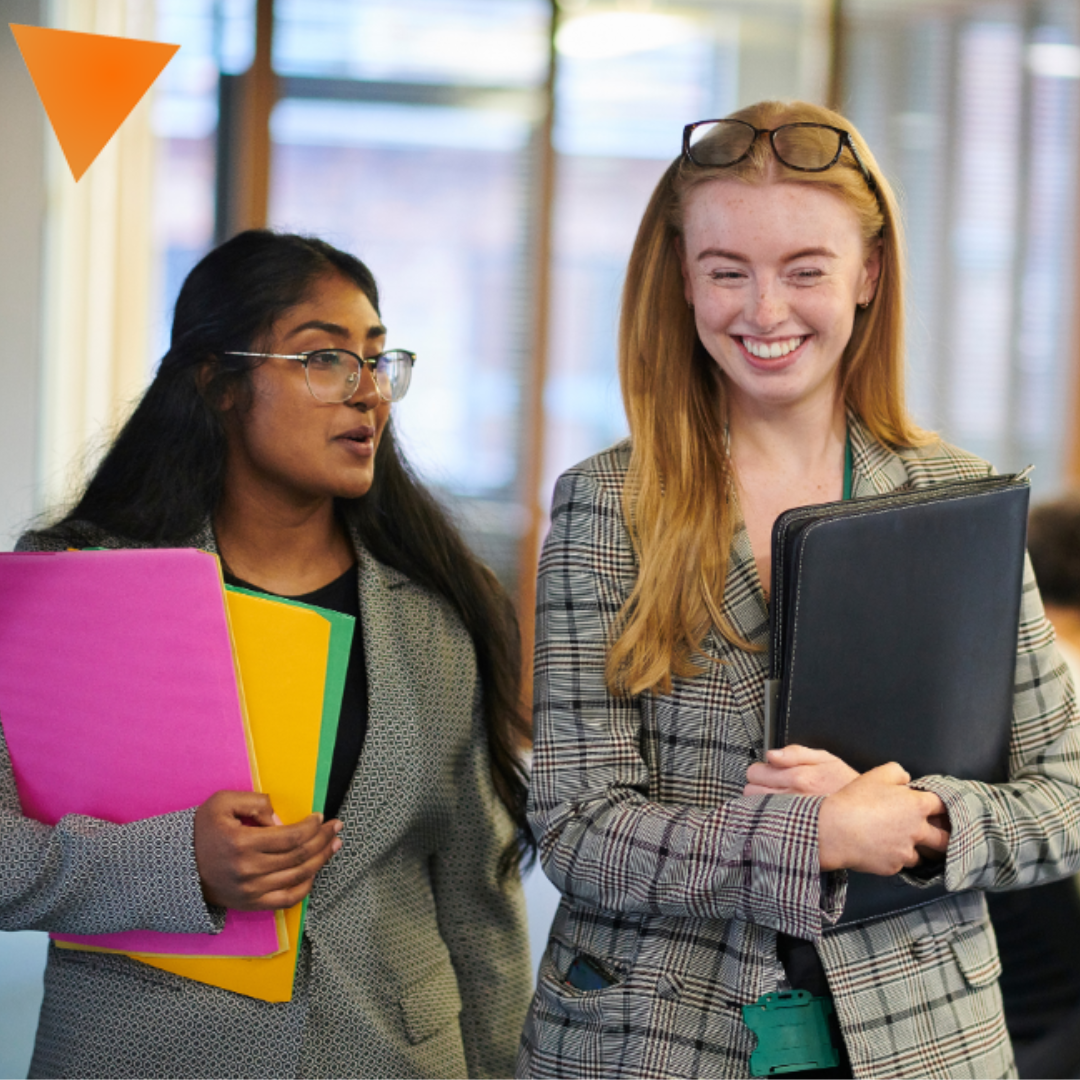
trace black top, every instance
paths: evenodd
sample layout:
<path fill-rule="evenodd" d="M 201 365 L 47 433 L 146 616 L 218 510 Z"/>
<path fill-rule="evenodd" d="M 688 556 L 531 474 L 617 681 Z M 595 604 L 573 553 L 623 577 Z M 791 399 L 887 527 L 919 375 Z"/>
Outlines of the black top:
<path fill-rule="evenodd" d="M 324 812 L 327 819 L 337 817 L 357 766 L 365 739 L 368 720 L 368 703 L 366 669 L 360 614 L 358 587 L 358 565 L 354 564 L 348 571 L 323 587 L 307 594 L 285 598 L 352 616 L 356 620 L 344 689 Z M 225 570 L 224 575 L 228 584 L 272 596 L 278 595 L 242 580 Z"/>

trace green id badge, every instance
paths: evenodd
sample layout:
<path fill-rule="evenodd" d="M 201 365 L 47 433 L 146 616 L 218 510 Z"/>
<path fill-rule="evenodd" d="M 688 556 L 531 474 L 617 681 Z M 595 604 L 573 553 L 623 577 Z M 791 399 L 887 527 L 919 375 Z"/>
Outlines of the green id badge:
<path fill-rule="evenodd" d="M 750 1058 L 750 1074 L 756 1077 L 774 1076 L 792 1072 L 831 1068 L 839 1065 L 839 1054 L 833 1043 L 828 1020 L 834 1009 L 830 999 L 816 996 L 804 990 L 784 990 L 763 995 L 753 1004 L 742 1007 L 744 1023 L 757 1035 L 758 1043 Z"/>

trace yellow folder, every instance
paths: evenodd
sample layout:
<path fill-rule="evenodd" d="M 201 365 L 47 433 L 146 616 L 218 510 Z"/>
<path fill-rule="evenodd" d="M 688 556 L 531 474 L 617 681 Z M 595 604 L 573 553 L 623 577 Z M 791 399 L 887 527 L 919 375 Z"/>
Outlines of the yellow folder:
<path fill-rule="evenodd" d="M 225 591 L 262 790 L 270 795 L 275 811 L 284 823 L 291 823 L 323 808 L 354 624 L 352 617 L 231 587 Z M 306 900 L 284 912 L 290 948 L 276 956 L 260 958 L 165 958 L 130 953 L 135 960 L 195 980 L 266 1001 L 290 1001 L 303 927 Z"/>

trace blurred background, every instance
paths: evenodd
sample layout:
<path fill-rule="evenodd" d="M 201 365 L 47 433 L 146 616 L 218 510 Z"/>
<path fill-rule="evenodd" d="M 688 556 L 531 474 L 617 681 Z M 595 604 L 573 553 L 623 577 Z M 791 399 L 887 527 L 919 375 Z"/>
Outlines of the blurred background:
<path fill-rule="evenodd" d="M 365 259 L 379 280 L 390 345 L 418 352 L 417 376 L 395 419 L 414 464 L 455 510 L 471 540 L 516 597 L 526 632 L 531 627 L 534 573 L 552 487 L 560 471 L 626 434 L 615 369 L 615 335 L 622 275 L 638 221 L 654 184 L 680 147 L 681 126 L 765 98 L 803 98 L 839 106 L 860 127 L 901 197 L 909 241 L 909 397 L 918 421 L 1009 470 L 1034 462 L 1034 498 L 1056 495 L 1079 475 L 1076 304 L 1080 7 L 1072 0 L 428 0 L 0 0 L 4 21 L 154 39 L 182 48 L 78 186 L 73 183 L 9 30 L 0 35 L 0 495 L 0 546 L 7 550 L 28 522 L 68 499 L 149 379 L 166 346 L 173 303 L 186 272 L 214 245 L 244 227 L 263 225 L 319 235 Z M 41 990 L 42 935 L 0 934 L 0 1076 L 25 1076 Z M 535 961 L 553 910 L 554 894 L 538 873 L 528 883 Z"/>

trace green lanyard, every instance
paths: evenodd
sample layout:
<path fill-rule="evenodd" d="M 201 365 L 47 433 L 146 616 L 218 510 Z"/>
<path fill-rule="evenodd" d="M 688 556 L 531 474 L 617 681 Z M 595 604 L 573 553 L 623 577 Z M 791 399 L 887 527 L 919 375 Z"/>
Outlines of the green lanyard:
<path fill-rule="evenodd" d="M 853 466 L 852 453 L 852 446 L 849 431 L 846 438 L 844 468 L 843 491 L 842 497 L 843 501 L 851 500 L 852 494 Z"/>

